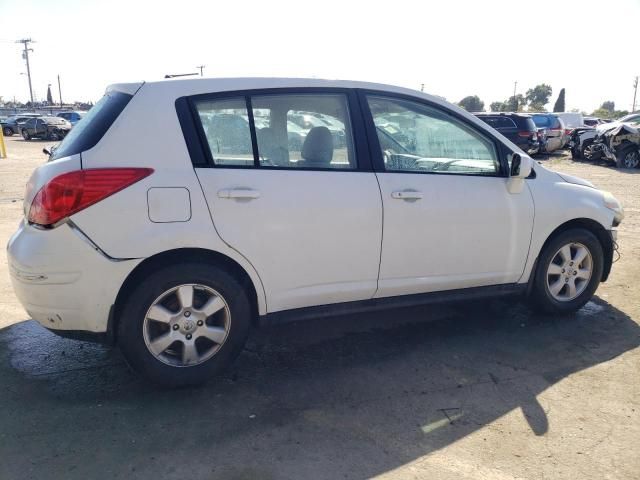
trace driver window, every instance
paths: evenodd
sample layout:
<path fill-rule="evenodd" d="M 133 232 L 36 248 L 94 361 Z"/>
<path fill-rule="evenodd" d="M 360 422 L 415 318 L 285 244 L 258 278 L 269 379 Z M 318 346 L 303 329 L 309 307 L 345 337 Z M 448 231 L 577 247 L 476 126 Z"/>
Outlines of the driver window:
<path fill-rule="evenodd" d="M 487 175 L 495 175 L 499 173 L 499 165 L 497 152 L 493 143 L 468 126 L 448 114 L 431 107 L 410 101 L 372 96 L 367 99 L 373 118 L 384 161 L 386 171 L 406 171 L 428 173 Z"/>

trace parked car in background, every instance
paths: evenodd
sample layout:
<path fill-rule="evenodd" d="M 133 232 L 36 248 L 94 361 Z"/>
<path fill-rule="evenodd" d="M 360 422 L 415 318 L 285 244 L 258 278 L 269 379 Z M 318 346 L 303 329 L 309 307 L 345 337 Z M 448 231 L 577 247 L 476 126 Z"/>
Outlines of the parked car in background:
<path fill-rule="evenodd" d="M 473 114 L 498 131 L 527 153 L 531 155 L 538 153 L 540 149 L 540 145 L 537 128 L 530 115 L 518 113 L 489 113 L 479 112 Z"/>
<path fill-rule="evenodd" d="M 549 113 L 530 113 L 531 116 L 535 124 L 538 128 L 544 128 L 546 131 L 546 142 L 545 149 L 548 154 L 562 148 L 567 142 L 565 129 L 565 125 L 562 119 L 555 114 Z"/>
<path fill-rule="evenodd" d="M 25 140 L 30 140 L 36 138 L 56 141 L 64 139 L 72 127 L 68 121 L 62 118 L 50 116 L 45 116 L 41 117 L 28 119 L 25 123 L 21 125 L 20 130 L 22 135 Z"/>
<path fill-rule="evenodd" d="M 585 126 L 584 122 L 584 118 L 582 113 L 576 112 L 554 112 L 554 114 L 560 118 L 564 123 L 565 131 L 563 149 L 568 144 L 571 133 L 573 129 L 583 127 Z"/>
<path fill-rule="evenodd" d="M 22 114 L 16 115 L 8 117 L 2 124 L 3 132 L 5 136 L 11 136 L 15 134 L 19 134 L 21 131 L 21 126 L 28 120 L 32 118 L 36 118 L 44 116 L 42 114 L 32 113 L 24 113 Z"/>
<path fill-rule="evenodd" d="M 627 122 L 625 123 L 619 123 L 605 130 L 598 132 L 593 141 L 590 152 L 590 160 L 601 159 L 613 162 L 619 168 L 631 169 L 640 167 L 640 125 Z"/>
<path fill-rule="evenodd" d="M 611 122 L 611 120 L 598 118 L 596 117 L 584 117 L 584 122 L 585 126 L 594 127 L 598 126 L 599 125 Z"/>
<path fill-rule="evenodd" d="M 586 128 L 576 129 L 572 134 L 569 145 L 571 149 L 573 158 L 582 159 L 589 161 L 593 161 L 602 158 L 601 149 L 595 152 L 593 148 L 596 137 L 600 136 L 606 132 L 615 128 L 623 124 L 636 128 L 640 127 L 640 113 L 636 112 L 614 121 L 608 121 L 601 123 L 594 128 Z"/>
<path fill-rule="evenodd" d="M 64 119 L 71 123 L 71 125 L 74 125 L 83 118 L 86 113 L 87 112 L 79 111 L 74 111 L 70 112 L 61 112 L 56 115 L 56 116 Z"/>
<path fill-rule="evenodd" d="M 554 314 L 570 314 L 585 305 L 610 272 L 617 230 L 625 212 L 614 196 L 577 177 L 549 171 L 480 119 L 441 99 L 409 89 L 370 83 L 311 79 L 235 78 L 116 84 L 30 178 L 24 197 L 25 216 L 7 245 L 7 258 L 14 291 L 31 318 L 63 336 L 116 340 L 130 365 L 153 382 L 173 387 L 201 383 L 228 366 L 244 345 L 250 330 L 260 324 L 455 299 L 503 296 L 528 299 L 536 308 Z M 296 110 L 335 116 L 349 133 L 344 147 L 336 147 L 328 126 L 310 127 L 300 151 L 288 150 L 287 114 Z M 268 134 L 259 136 L 251 110 L 266 112 Z M 377 126 L 394 124 L 401 132 L 392 135 Z M 226 131 L 235 132 L 231 143 L 227 143 Z M 237 117 L 249 119 L 247 129 Z"/>

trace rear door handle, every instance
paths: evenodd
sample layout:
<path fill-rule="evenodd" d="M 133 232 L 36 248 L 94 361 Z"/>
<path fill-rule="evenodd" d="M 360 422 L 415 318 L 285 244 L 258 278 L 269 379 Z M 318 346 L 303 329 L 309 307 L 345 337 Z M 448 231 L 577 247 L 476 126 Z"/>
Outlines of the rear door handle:
<path fill-rule="evenodd" d="M 423 193 L 418 191 L 412 190 L 405 190 L 401 191 L 393 191 L 390 196 L 395 199 L 410 200 L 417 200 L 423 198 Z"/>
<path fill-rule="evenodd" d="M 218 198 L 237 199 L 256 199 L 260 197 L 260 191 L 248 188 L 233 188 L 231 189 L 223 189 L 218 191 Z"/>

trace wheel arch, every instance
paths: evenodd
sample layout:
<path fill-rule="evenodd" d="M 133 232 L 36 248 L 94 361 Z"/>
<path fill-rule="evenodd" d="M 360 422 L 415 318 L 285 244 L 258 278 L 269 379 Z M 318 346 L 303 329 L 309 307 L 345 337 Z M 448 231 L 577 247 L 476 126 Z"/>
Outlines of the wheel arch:
<path fill-rule="evenodd" d="M 219 252 L 200 248 L 179 248 L 155 254 L 145 259 L 134 268 L 126 278 L 119 290 L 111 310 L 108 329 L 113 341 L 117 340 L 115 337 L 122 308 L 127 298 L 139 281 L 156 271 L 167 266 L 188 262 L 204 263 L 221 267 L 238 279 L 247 291 L 251 304 L 253 322 L 257 325 L 260 308 L 260 301 L 258 297 L 258 291 L 248 272 L 236 261 L 228 256 Z"/>
<path fill-rule="evenodd" d="M 590 218 L 577 218 L 568 221 L 560 225 L 550 233 L 538 253 L 538 255 L 543 251 L 554 237 L 563 232 L 573 228 L 582 228 L 594 234 L 599 241 L 603 249 L 604 257 L 604 262 L 601 282 L 606 281 L 610 272 L 613 260 L 614 243 L 611 235 L 601 223 Z M 530 281 L 535 275 L 535 269 L 532 269 Z M 536 264 L 537 266 L 537 257 Z"/>

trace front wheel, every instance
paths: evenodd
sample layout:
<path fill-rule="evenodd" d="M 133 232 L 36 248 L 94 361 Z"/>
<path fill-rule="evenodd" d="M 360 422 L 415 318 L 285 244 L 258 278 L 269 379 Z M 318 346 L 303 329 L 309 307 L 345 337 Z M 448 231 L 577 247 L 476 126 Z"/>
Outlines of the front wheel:
<path fill-rule="evenodd" d="M 596 236 L 588 230 L 580 229 L 571 229 L 556 235 L 545 247 L 538 258 L 531 298 L 533 306 L 547 313 L 566 314 L 575 312 L 590 300 L 599 285 L 602 275 L 604 259 L 602 247 Z"/>
<path fill-rule="evenodd" d="M 14 134 L 14 130 L 9 127 L 5 127 L 3 130 L 4 136 L 8 136 L 7 137 L 15 135 Z"/>
<path fill-rule="evenodd" d="M 623 168 L 627 169 L 638 168 L 640 165 L 640 151 L 636 145 L 628 145 L 616 153 L 616 166 L 619 168 Z"/>
<path fill-rule="evenodd" d="M 236 279 L 224 270 L 214 266 L 190 263 L 165 268 L 152 274 L 135 289 L 124 304 L 118 330 L 118 343 L 125 357 L 132 368 L 154 383 L 169 387 L 178 387 L 203 383 L 226 368 L 243 348 L 250 328 L 252 311 L 246 291 Z"/>

